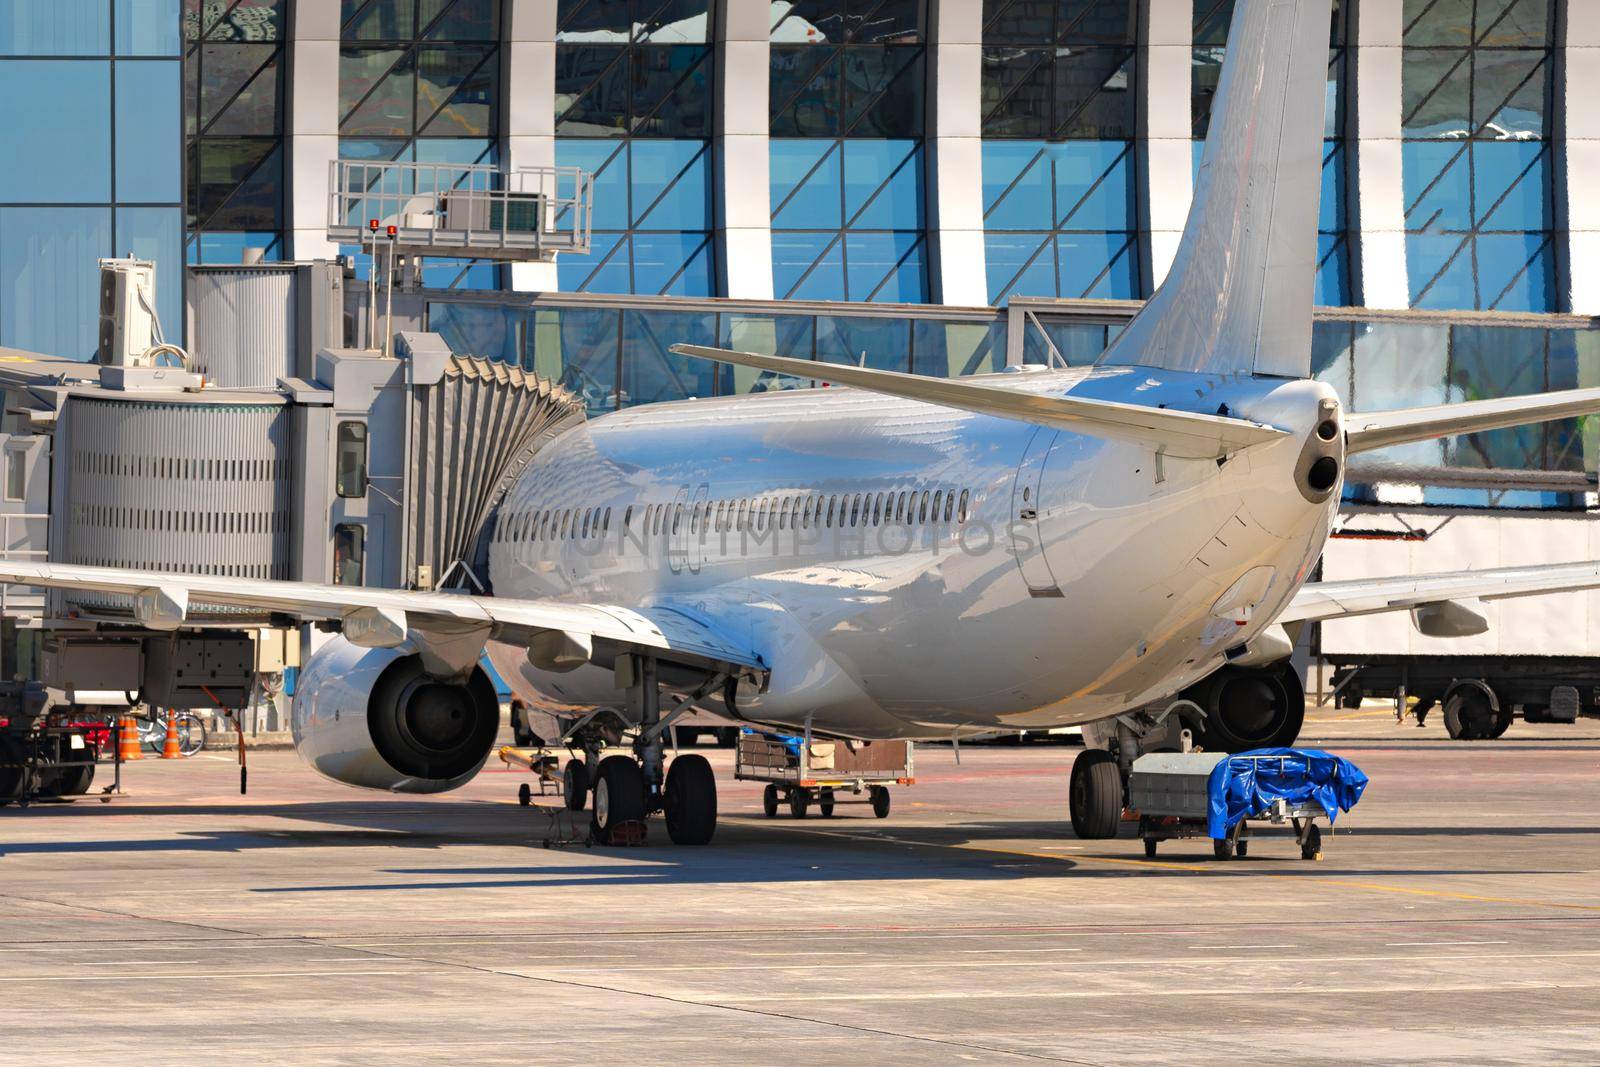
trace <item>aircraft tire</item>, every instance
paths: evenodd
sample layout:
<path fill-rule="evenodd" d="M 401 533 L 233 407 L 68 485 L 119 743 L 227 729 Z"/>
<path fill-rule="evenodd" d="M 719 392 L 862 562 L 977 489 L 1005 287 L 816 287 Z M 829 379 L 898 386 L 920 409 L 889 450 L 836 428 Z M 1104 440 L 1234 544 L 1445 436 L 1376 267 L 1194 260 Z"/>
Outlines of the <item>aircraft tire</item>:
<path fill-rule="evenodd" d="M 622 823 L 643 820 L 645 816 L 645 785 L 642 769 L 631 757 L 615 755 L 603 759 L 598 767 L 594 792 L 592 827 L 594 836 L 600 843 L 609 843 L 613 829 Z"/>
<path fill-rule="evenodd" d="M 1080 753 L 1074 763 L 1070 779 L 1070 816 L 1075 835 L 1084 840 L 1109 839 L 1116 837 L 1123 808 L 1123 789 L 1120 770 L 1114 757 L 1106 750 L 1089 748 Z"/>
<path fill-rule="evenodd" d="M 713 770 L 705 757 L 695 754 L 676 757 L 669 766 L 664 791 L 664 818 L 670 839 L 677 845 L 704 845 L 709 843 L 715 834 L 717 819 L 717 790 Z"/>

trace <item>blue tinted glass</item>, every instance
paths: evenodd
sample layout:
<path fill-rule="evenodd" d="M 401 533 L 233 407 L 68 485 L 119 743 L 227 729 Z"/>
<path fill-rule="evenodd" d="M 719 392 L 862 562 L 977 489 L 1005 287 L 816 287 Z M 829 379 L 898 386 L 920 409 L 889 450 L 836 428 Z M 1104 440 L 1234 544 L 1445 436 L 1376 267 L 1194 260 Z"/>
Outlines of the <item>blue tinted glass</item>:
<path fill-rule="evenodd" d="M 1470 239 L 1452 235 L 1414 234 L 1407 237 L 1407 261 L 1413 307 L 1429 309 L 1473 309 L 1477 307 L 1475 286 L 1473 279 Z"/>
<path fill-rule="evenodd" d="M 774 295 L 780 299 L 846 300 L 846 294 L 843 264 L 844 244 L 838 233 L 811 233 L 775 231 L 772 235 Z"/>
<path fill-rule="evenodd" d="M 428 304 L 428 330 L 440 334 L 455 354 L 475 356 L 495 362 L 521 364 L 520 344 L 526 328 L 525 313 L 522 309 L 482 305 L 433 301 Z"/>
<path fill-rule="evenodd" d="M 0 17 L 0 55 L 106 55 L 110 52 L 109 29 L 105 0 L 8 0 Z"/>
<path fill-rule="evenodd" d="M 1492 230 L 1548 230 L 1551 225 L 1549 214 L 1549 148 L 1545 144 L 1534 142 L 1500 141 L 1474 143 L 1472 150 L 1477 214 L 1484 229 Z"/>
<path fill-rule="evenodd" d="M 497 264 L 490 261 L 454 259 L 428 259 L 423 260 L 421 272 L 423 286 L 427 288 L 471 290 L 490 290 L 498 288 L 499 272 Z"/>
<path fill-rule="evenodd" d="M 1057 255 L 1059 266 L 1059 293 L 1064 298 L 1126 299 L 1136 295 L 1136 266 L 1132 252 L 1135 242 L 1126 234 L 1064 234 L 1057 236 Z"/>
<path fill-rule="evenodd" d="M 1349 288 L 1348 248 L 1343 234 L 1318 234 L 1318 267 L 1314 299 L 1318 306 L 1340 307 L 1351 305 L 1351 298 Z"/>
<path fill-rule="evenodd" d="M 1549 312 L 1554 310 L 1553 257 L 1548 235 L 1535 233 L 1525 234 L 1497 234 L 1482 234 L 1477 239 L 1480 306 L 1486 310 L 1518 312 Z"/>
<path fill-rule="evenodd" d="M 660 233 L 635 232 L 632 237 L 633 267 L 633 292 L 644 295 L 709 296 L 714 286 L 709 234 L 702 232 Z"/>
<path fill-rule="evenodd" d="M 998 233 L 988 231 L 985 235 L 986 267 L 990 303 L 999 306 L 1008 296 L 1057 296 L 1052 237 L 1048 234 Z"/>
<path fill-rule="evenodd" d="M 635 226 L 652 230 L 707 230 L 711 227 L 709 141 L 665 141 L 641 139 L 631 141 L 632 208 Z"/>
<path fill-rule="evenodd" d="M 710 361 L 676 355 L 667 351 L 668 346 L 680 342 L 705 345 L 716 344 L 716 315 L 711 313 L 624 311 L 622 337 L 622 393 L 624 405 L 713 396 L 719 367 Z"/>
<path fill-rule="evenodd" d="M 1412 231 L 1465 230 L 1471 228 L 1471 179 L 1468 146 L 1462 142 L 1405 142 L 1402 146 L 1404 196 L 1407 210 L 1406 221 L 1407 229 Z"/>
<path fill-rule="evenodd" d="M 207 232 L 190 235 L 187 260 L 191 264 L 237 264 L 242 262 L 247 249 L 259 249 L 261 261 L 273 262 L 283 259 L 283 249 L 279 234 L 271 232 Z M 349 246 L 349 253 L 341 247 L 341 254 L 355 254 L 357 246 Z"/>
<path fill-rule="evenodd" d="M 584 397 L 591 414 L 614 409 L 615 402 L 620 314 L 616 311 L 564 308 L 535 310 L 533 323 L 527 334 L 532 350 L 532 358 L 524 360 L 538 375 L 555 380 Z"/>
<path fill-rule="evenodd" d="M 880 233 L 847 231 L 845 237 L 845 256 L 848 299 L 859 301 L 914 303 L 927 301 L 921 235 L 913 232 Z"/>
<path fill-rule="evenodd" d="M 1124 141 L 1074 141 L 1052 145 L 1050 149 L 1054 170 L 1056 225 L 1069 230 L 1110 230 L 1125 231 L 1133 229 L 1132 146 Z"/>
<path fill-rule="evenodd" d="M 583 140 L 558 138 L 555 143 L 555 163 L 560 166 L 577 166 L 593 175 L 593 210 L 592 225 L 599 229 L 626 229 L 629 216 L 628 193 L 628 144 L 611 140 Z"/>
<path fill-rule="evenodd" d="M 923 186 L 920 143 L 915 141 L 895 140 L 884 141 L 852 138 L 843 141 L 844 163 L 845 225 L 852 228 L 917 230 L 924 227 Z"/>
<path fill-rule="evenodd" d="M 98 280 L 97 259 L 112 253 L 111 213 L 109 208 L 0 208 L 0 344 L 65 358 L 86 360 L 93 357 L 97 346 Z"/>
<path fill-rule="evenodd" d="M 985 226 L 986 230 L 1038 230 L 1052 217 L 1051 182 L 1048 147 L 1042 142 L 987 140 L 982 142 L 982 171 Z"/>
<path fill-rule="evenodd" d="M 181 47 L 180 0 L 115 0 L 114 19 L 116 30 L 116 54 L 121 55 L 154 56 L 179 56 Z M 234 8 L 248 10 L 252 4 L 237 4 Z"/>
<path fill-rule="evenodd" d="M 116 65 L 116 200 L 140 202 L 180 202 L 183 198 L 181 164 L 182 152 L 181 64 L 174 62 L 123 62 Z"/>
<path fill-rule="evenodd" d="M 0 100 L 12 101 L 5 118 L 5 148 L 14 164 L 0 169 L 0 202 L 105 202 L 110 200 L 110 82 L 108 62 L 85 60 L 0 60 Z"/>
<path fill-rule="evenodd" d="M 911 320 L 836 316 L 822 316 L 817 319 L 816 334 L 816 358 L 827 362 L 859 365 L 865 352 L 865 364 L 868 368 L 906 372 L 910 371 L 911 335 Z"/>
<path fill-rule="evenodd" d="M 115 213 L 115 253 L 152 261 L 156 264 L 156 305 L 164 337 L 168 342 L 181 343 L 185 325 L 183 293 L 183 212 L 181 208 L 119 207 Z"/>
<path fill-rule="evenodd" d="M 841 155 L 837 142 L 829 140 L 772 139 L 769 144 L 772 225 L 777 228 L 838 228 L 842 226 L 841 205 Z"/>
<path fill-rule="evenodd" d="M 591 235 L 591 251 L 587 256 L 565 255 L 558 257 L 557 265 L 558 283 L 561 290 L 618 293 L 631 293 L 629 250 L 625 234 L 596 232 Z"/>
<path fill-rule="evenodd" d="M 1324 142 L 1324 162 L 1322 166 L 1318 229 L 1326 233 L 1344 229 L 1344 190 L 1345 186 L 1344 155 L 1341 144 L 1335 142 Z"/>

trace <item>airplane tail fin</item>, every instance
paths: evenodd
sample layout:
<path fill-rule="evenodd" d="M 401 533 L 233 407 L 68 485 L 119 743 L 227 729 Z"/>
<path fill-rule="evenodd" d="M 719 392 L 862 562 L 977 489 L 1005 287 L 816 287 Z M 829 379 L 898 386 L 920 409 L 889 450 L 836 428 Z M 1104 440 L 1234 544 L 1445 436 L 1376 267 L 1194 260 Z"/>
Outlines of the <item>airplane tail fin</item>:
<path fill-rule="evenodd" d="M 1161 287 L 1103 357 L 1104 363 L 1145 365 L 1187 371 L 1309 377 L 1331 0 L 1239 0 L 1234 15 L 1194 198 L 1171 271 Z"/>

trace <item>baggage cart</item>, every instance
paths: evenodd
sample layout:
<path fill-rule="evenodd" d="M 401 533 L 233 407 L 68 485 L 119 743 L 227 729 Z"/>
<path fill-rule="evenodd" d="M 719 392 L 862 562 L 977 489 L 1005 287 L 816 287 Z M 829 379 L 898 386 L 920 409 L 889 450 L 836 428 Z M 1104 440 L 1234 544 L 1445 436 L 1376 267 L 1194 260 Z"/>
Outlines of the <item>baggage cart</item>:
<path fill-rule="evenodd" d="M 763 809 L 767 817 L 776 817 L 781 803 L 795 819 L 806 817 L 813 802 L 824 817 L 831 817 L 838 804 L 869 804 L 876 818 L 888 817 L 891 805 L 889 785 L 914 785 L 913 744 L 906 741 L 852 741 L 770 735 L 749 731 L 740 734 L 736 755 L 735 776 L 736 780 L 764 782 Z"/>
<path fill-rule="evenodd" d="M 1133 762 L 1129 782 L 1129 805 L 1139 813 L 1139 833 L 1146 857 L 1155 858 L 1160 841 L 1210 836 L 1207 827 L 1209 808 L 1208 785 L 1212 770 L 1223 760 L 1234 758 L 1281 760 L 1281 756 L 1254 756 L 1232 757 L 1224 753 L 1187 753 L 1166 752 L 1146 754 Z M 1249 823 L 1290 824 L 1304 860 L 1321 860 L 1322 835 L 1316 821 L 1327 817 L 1320 803 L 1290 804 L 1280 798 L 1264 809 L 1233 825 L 1226 838 L 1212 839 L 1214 858 L 1225 860 L 1248 855 Z"/>

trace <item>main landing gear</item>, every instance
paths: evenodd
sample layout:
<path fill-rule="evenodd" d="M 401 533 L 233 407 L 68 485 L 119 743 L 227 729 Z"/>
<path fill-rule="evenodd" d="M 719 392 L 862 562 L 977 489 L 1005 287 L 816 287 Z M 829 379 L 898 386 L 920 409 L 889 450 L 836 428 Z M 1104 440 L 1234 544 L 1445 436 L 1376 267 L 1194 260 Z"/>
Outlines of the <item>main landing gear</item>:
<path fill-rule="evenodd" d="M 636 843 L 643 839 L 642 827 L 649 814 L 662 813 L 669 840 L 678 845 L 706 845 L 715 837 L 718 807 L 715 777 L 708 759 L 698 754 L 678 755 L 667 765 L 663 738 L 673 716 L 704 694 L 698 691 L 663 717 L 655 659 L 639 656 L 634 662 L 629 694 L 638 704 L 638 732 L 633 742 L 633 755 L 601 755 L 607 742 L 621 740 L 614 729 L 611 737 L 597 727 L 584 730 L 581 740 L 586 759 L 570 759 L 563 771 L 563 793 L 566 806 L 575 812 L 590 806 L 592 839 L 601 844 Z M 720 678 L 702 687 L 708 692 Z"/>

